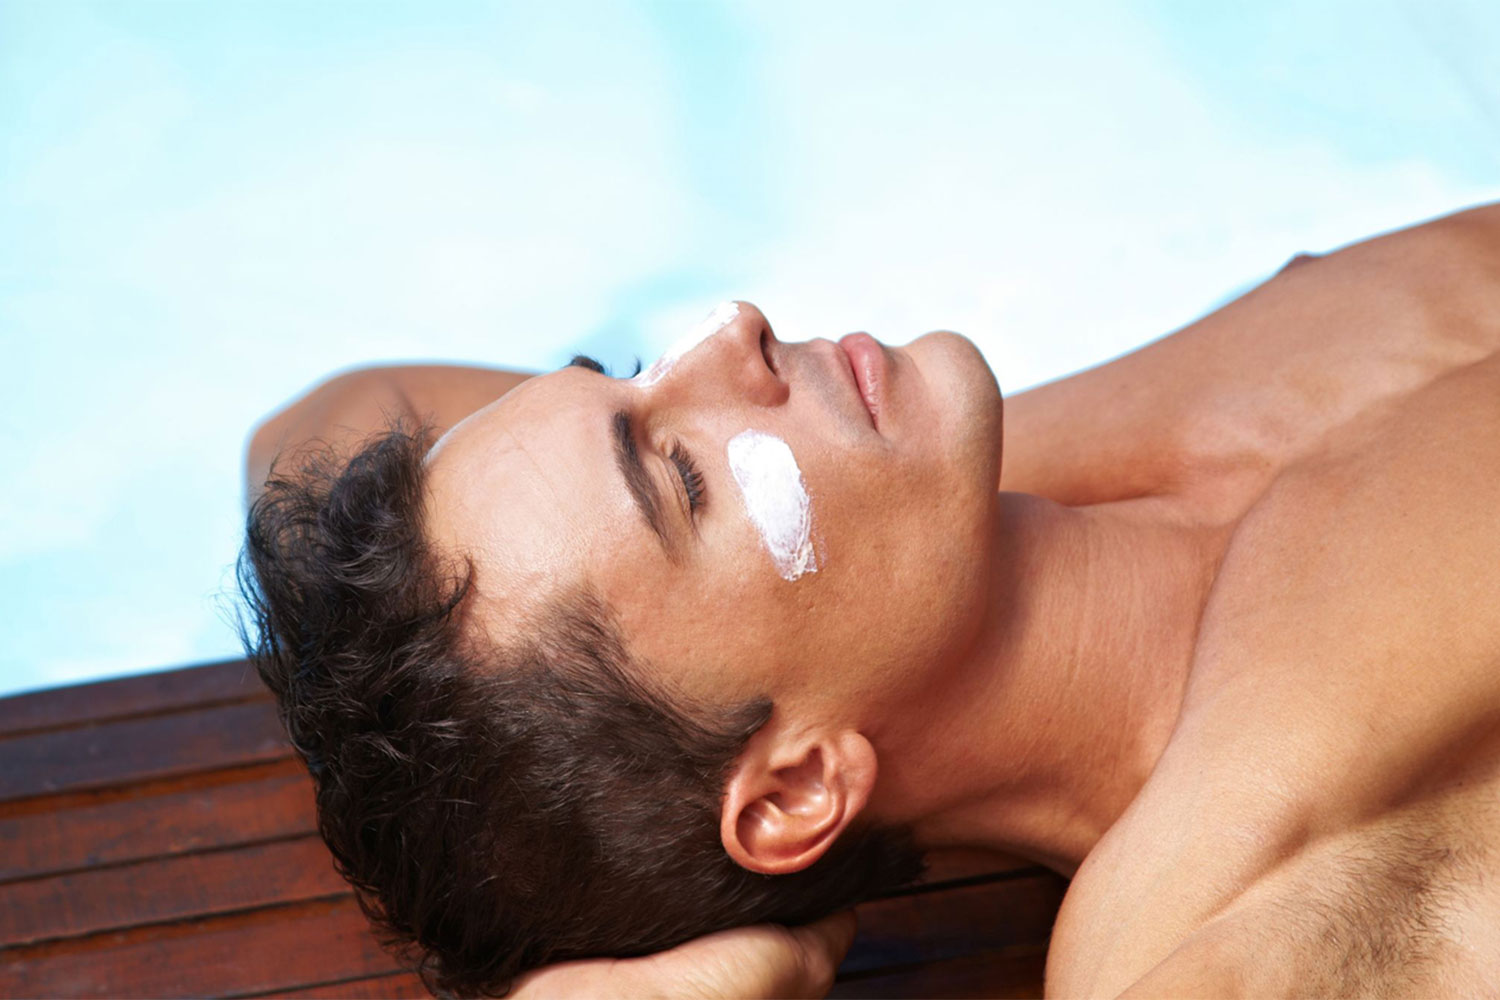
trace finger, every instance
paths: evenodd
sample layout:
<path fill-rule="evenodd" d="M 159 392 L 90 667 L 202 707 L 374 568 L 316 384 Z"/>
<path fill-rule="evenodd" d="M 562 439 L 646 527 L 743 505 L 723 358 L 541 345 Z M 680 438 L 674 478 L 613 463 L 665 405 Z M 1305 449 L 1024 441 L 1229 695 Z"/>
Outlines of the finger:
<path fill-rule="evenodd" d="M 853 911 L 849 910 L 827 916 L 812 924 L 790 930 L 797 947 L 799 971 L 795 988 L 796 995 L 822 997 L 832 985 L 840 962 L 852 944 L 857 928 L 857 922 Z"/>
<path fill-rule="evenodd" d="M 799 934 L 807 935 L 807 944 L 828 955 L 835 965 L 839 962 L 848 951 L 852 944 L 857 932 L 857 919 L 855 912 L 851 909 L 829 915 L 812 924 L 798 929 Z"/>

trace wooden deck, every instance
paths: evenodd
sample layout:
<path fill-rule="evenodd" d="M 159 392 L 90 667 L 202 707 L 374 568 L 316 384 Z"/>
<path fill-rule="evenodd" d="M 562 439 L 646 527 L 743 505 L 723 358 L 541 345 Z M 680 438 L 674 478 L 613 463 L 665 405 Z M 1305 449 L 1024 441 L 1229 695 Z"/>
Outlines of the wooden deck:
<path fill-rule="evenodd" d="M 310 783 L 280 732 L 268 694 L 246 664 L 236 661 L 0 699 L 0 997 L 426 997 L 420 982 L 380 949 L 315 832 Z M 956 858 L 936 861 L 927 885 L 860 907 L 860 935 L 842 967 L 835 997 L 1039 997 L 1047 936 L 1064 888 L 1062 880 L 1040 868 Z"/>

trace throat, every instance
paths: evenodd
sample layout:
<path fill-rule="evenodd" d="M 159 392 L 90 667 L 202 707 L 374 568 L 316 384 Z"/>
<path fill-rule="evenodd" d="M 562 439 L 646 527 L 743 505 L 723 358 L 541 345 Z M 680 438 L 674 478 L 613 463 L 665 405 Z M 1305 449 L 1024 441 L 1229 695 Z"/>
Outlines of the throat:
<path fill-rule="evenodd" d="M 1192 526 L 1161 501 L 1143 500 L 1072 509 L 1028 494 L 1002 493 L 998 505 L 990 611 L 980 644 L 934 685 L 932 701 L 919 713 L 932 727 L 924 740 L 911 731 L 892 780 L 896 797 L 908 796 L 907 812 L 920 844 L 927 847 L 979 847 L 1015 853 L 1070 874 L 1141 790 L 1173 733 L 1189 676 L 1197 628 L 1222 548 L 1221 532 Z"/>

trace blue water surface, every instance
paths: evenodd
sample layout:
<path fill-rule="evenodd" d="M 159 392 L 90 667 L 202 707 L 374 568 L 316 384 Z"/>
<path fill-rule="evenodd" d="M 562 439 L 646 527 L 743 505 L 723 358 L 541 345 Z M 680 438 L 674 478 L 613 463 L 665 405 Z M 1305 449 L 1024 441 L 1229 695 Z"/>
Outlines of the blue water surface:
<path fill-rule="evenodd" d="M 581 350 L 620 366 L 654 354 L 722 297 L 759 302 L 785 340 L 865 329 L 895 343 L 940 326 L 971 335 L 1010 392 L 1113 356 L 1168 331 L 1268 274 L 1295 250 L 1317 250 L 1500 194 L 1500 7 L 1475 2 L 1204 3 L 798 2 L 298 3 L 0 1 L 0 693 L 224 657 L 235 653 L 230 572 L 241 528 L 241 446 L 255 420 L 332 370 L 363 362 L 424 358 L 551 368 Z"/>

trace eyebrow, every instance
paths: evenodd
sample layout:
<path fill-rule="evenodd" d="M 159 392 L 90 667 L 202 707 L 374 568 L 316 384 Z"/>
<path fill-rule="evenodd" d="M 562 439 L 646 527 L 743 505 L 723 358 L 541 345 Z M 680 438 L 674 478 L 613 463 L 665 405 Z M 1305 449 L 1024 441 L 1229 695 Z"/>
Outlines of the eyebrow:
<path fill-rule="evenodd" d="M 635 441 L 628 412 L 620 409 L 610 418 L 616 463 L 634 502 L 642 517 L 658 539 L 670 561 L 679 561 L 676 547 L 669 536 L 664 522 L 662 498 L 656 484 L 643 465 Z"/>

